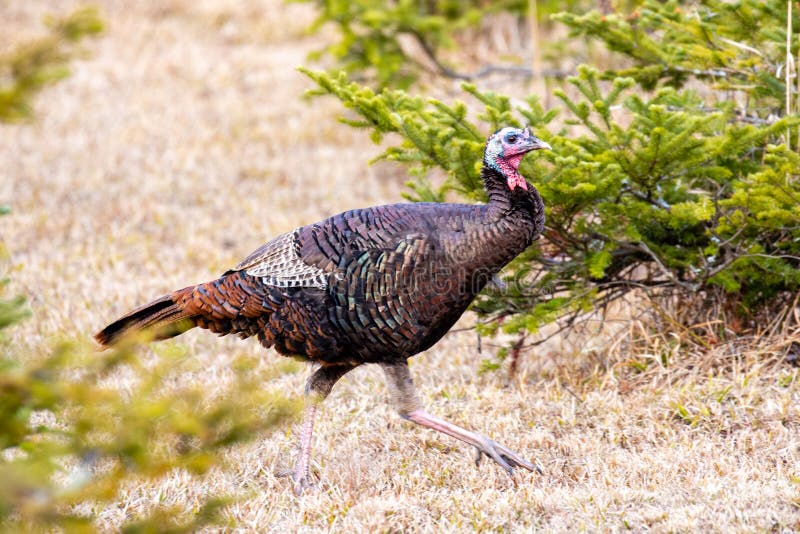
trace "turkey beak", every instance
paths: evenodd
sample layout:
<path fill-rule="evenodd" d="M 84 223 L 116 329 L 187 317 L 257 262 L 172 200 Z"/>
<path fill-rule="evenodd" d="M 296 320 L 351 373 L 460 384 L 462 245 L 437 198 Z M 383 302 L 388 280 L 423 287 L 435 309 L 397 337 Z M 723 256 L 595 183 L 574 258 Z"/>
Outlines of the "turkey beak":
<path fill-rule="evenodd" d="M 525 138 L 527 142 L 526 145 L 527 151 L 542 150 L 544 149 L 548 150 L 552 150 L 552 147 L 546 142 L 538 138 L 530 132 L 530 129 L 527 125 L 523 131 Z"/>

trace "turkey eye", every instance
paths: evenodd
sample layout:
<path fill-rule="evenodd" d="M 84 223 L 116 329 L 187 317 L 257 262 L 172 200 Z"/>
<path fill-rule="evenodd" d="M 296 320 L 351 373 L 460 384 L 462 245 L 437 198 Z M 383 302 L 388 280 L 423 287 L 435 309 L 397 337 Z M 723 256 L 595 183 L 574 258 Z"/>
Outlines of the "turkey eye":
<path fill-rule="evenodd" d="M 517 135 L 512 133 L 513 134 L 508 134 L 506 137 L 506 141 L 511 144 L 517 143 L 518 137 Z"/>

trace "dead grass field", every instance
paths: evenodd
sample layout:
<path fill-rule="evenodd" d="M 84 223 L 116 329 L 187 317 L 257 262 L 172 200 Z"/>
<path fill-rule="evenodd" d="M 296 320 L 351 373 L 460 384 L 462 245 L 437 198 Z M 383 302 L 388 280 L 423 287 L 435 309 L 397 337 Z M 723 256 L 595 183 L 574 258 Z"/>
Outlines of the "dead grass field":
<path fill-rule="evenodd" d="M 237 493 L 245 497 L 226 511 L 227 531 L 289 532 L 452 531 L 788 531 L 800 530 L 800 369 L 775 360 L 790 340 L 772 340 L 704 356 L 668 349 L 670 334 L 652 340 L 650 352 L 634 352 L 602 335 L 560 341 L 527 356 L 514 383 L 506 384 L 503 373 L 480 374 L 474 333 L 449 334 L 439 345 L 413 361 L 412 371 L 431 411 L 488 434 L 543 465 L 544 477 L 522 472 L 515 487 L 495 465 L 473 466 L 472 451 L 462 444 L 404 422 L 393 413 L 379 369 L 365 366 L 346 376 L 323 406 L 315 435 L 315 471 L 321 478 L 318 488 L 298 499 L 276 472 L 293 464 L 294 440 L 288 427 L 249 445 L 231 448 L 226 466 L 201 479 L 175 472 L 159 482 L 130 487 L 115 506 L 88 510 L 106 531 L 159 504 L 191 508 L 206 497 Z M 0 198 L 15 210 L 0 223 L 12 256 L 12 293 L 28 294 L 35 317 L 10 332 L 22 352 L 41 356 L 57 338 L 83 339 L 118 314 L 163 292 L 214 277 L 273 235 L 348 208 L 399 200 L 405 177 L 393 167 L 365 165 L 378 151 L 363 134 L 335 122 L 341 107 L 329 98 L 306 102 L 298 98 L 311 84 L 295 69 L 321 41 L 303 33 L 313 16 L 309 6 L 250 0 L 240 2 L 172 0 L 164 2 L 107 2 L 101 5 L 108 31 L 88 46 L 91 55 L 74 65 L 72 77 L 42 94 L 33 124 L 0 127 Z M 184 377 L 212 390 L 232 379 L 225 364 L 238 354 L 263 352 L 254 340 L 223 339 L 194 330 L 172 342 L 186 349 L 197 370 Z M 70 11 L 76 2 L 0 1 L 0 36 L 11 41 L 38 34 L 42 13 Z M 301 396 L 305 372 L 298 366 L 272 384 Z M 277 355 L 264 352 L 264 366 L 276 365 Z M 649 363 L 647 371 L 636 374 L 632 362 Z"/>

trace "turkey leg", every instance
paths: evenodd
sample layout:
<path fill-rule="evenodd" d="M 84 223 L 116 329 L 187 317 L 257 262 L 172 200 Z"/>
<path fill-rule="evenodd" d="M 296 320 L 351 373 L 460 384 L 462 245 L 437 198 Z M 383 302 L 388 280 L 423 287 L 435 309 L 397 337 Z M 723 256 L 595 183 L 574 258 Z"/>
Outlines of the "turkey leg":
<path fill-rule="evenodd" d="M 354 367 L 350 366 L 324 366 L 317 369 L 307 380 L 305 388 L 305 404 L 303 418 L 299 433 L 299 455 L 292 472 L 295 494 L 299 496 L 311 483 L 309 472 L 313 429 L 316 412 L 319 405 L 328 395 L 337 381 Z"/>
<path fill-rule="evenodd" d="M 465 429 L 430 414 L 423 409 L 411 377 L 407 362 L 392 364 L 382 364 L 391 393 L 401 417 L 415 423 L 438 431 L 456 438 L 475 447 L 478 453 L 476 464 L 485 455 L 489 457 L 502 467 L 512 476 L 514 467 L 522 467 L 530 471 L 542 472 L 540 467 L 522 458 L 515 452 L 483 435 Z"/>

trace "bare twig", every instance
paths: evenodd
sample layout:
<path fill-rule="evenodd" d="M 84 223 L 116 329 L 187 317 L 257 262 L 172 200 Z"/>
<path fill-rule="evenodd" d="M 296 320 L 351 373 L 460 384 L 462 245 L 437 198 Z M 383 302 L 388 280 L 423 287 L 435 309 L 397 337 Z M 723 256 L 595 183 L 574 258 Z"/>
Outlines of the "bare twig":
<path fill-rule="evenodd" d="M 521 350 L 527 336 L 524 332 L 520 334 L 518 339 L 511 348 L 510 355 L 510 360 L 509 364 L 508 375 L 509 379 L 513 379 L 517 372 Z"/>
<path fill-rule="evenodd" d="M 746 114 L 743 110 L 735 109 L 734 112 L 734 121 L 758 125 L 771 125 L 778 121 L 780 117 L 776 115 L 771 115 L 767 118 L 763 118 L 756 116 Z M 707 106 L 703 106 L 701 107 L 693 108 L 693 111 L 704 113 L 717 113 L 722 111 L 718 108 Z M 681 111 L 685 109 L 678 106 L 669 106 L 666 108 L 672 111 Z"/>
<path fill-rule="evenodd" d="M 729 68 L 725 69 L 720 68 L 716 69 L 697 69 L 671 65 L 665 65 L 662 70 L 662 74 L 673 70 L 673 72 L 691 74 L 698 77 L 728 78 L 734 76 L 748 77 L 748 73 Z"/>
<path fill-rule="evenodd" d="M 584 400 L 580 397 L 567 385 L 562 382 L 559 381 L 560 386 L 565 390 L 572 396 L 582 405 L 584 404 Z"/>
<path fill-rule="evenodd" d="M 741 49 L 755 54 L 763 58 L 763 54 L 757 49 L 743 43 L 726 38 L 722 37 L 719 37 L 719 40 L 723 42 L 731 45 Z"/>
<path fill-rule="evenodd" d="M 668 278 L 676 285 L 688 291 L 694 291 L 695 289 L 692 285 L 678 279 L 674 274 L 649 247 L 645 242 L 639 242 L 637 247 L 651 257 L 659 267 L 663 274 Z"/>
<path fill-rule="evenodd" d="M 519 76 L 530 78 L 534 77 L 534 69 L 522 66 L 489 64 L 472 73 L 466 73 L 455 70 L 442 63 L 437 56 L 436 53 L 423 36 L 415 32 L 410 33 L 418 43 L 427 58 L 440 74 L 448 78 L 470 81 L 486 77 L 495 73 Z M 570 74 L 567 72 L 555 69 L 542 69 L 538 74 L 543 77 L 551 77 L 564 78 Z"/>
<path fill-rule="evenodd" d="M 775 258 L 782 259 L 786 259 L 800 261 L 800 256 L 789 255 L 767 254 L 763 254 L 753 253 L 751 254 L 743 254 L 738 257 L 742 258 L 755 257 L 768 258 L 772 259 Z"/>

